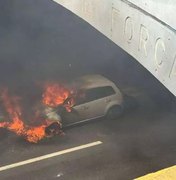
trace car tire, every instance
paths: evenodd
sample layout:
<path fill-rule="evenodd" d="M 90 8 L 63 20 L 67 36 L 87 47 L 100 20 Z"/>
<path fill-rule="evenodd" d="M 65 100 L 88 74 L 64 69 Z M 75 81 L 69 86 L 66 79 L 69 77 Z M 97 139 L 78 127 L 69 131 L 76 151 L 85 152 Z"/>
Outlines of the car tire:
<path fill-rule="evenodd" d="M 123 109 L 120 105 L 116 105 L 112 107 L 108 110 L 108 111 L 106 115 L 106 118 L 111 120 L 115 120 L 113 119 L 120 117 L 122 115 Z"/>
<path fill-rule="evenodd" d="M 60 134 L 61 132 L 61 125 L 57 122 L 55 122 L 53 123 L 47 127 L 45 129 L 45 134 L 49 137 Z"/>

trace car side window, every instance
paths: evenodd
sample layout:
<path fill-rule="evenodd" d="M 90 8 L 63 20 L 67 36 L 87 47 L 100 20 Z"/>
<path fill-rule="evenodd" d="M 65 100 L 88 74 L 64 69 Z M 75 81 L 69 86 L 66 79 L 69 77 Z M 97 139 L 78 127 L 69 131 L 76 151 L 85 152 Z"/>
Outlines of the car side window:
<path fill-rule="evenodd" d="M 97 91 L 98 95 L 99 93 L 98 98 L 101 98 L 113 95 L 114 93 L 115 95 L 115 93 L 114 89 L 110 86 L 104 86 L 106 87 L 101 87 L 97 89 L 98 93 Z"/>
<path fill-rule="evenodd" d="M 93 88 L 85 90 L 84 97 L 80 98 L 80 96 L 77 100 L 76 106 L 77 105 L 83 104 L 85 103 L 96 100 L 115 94 L 115 93 L 114 89 L 110 86 L 107 86 L 103 87 Z"/>
<path fill-rule="evenodd" d="M 75 105 L 78 105 L 86 103 L 86 94 L 85 90 L 79 90 L 78 93 L 75 98 Z"/>

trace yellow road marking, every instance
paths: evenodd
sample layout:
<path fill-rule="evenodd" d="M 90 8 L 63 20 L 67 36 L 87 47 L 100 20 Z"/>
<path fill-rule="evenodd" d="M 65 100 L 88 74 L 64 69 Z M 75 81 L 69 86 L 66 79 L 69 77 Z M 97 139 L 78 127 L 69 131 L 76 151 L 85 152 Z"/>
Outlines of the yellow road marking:
<path fill-rule="evenodd" d="M 139 178 L 135 179 L 136 180 L 176 180 L 176 166 L 172 166 L 172 167 L 167 168 L 154 173 L 149 174 Z"/>
<path fill-rule="evenodd" d="M 60 151 L 45 155 L 34 158 L 19 162 L 13 164 L 7 165 L 0 167 L 0 171 L 2 171 L 14 168 L 25 165 L 40 161 L 54 157 L 69 153 L 83 149 L 92 147 L 98 145 L 102 144 L 102 142 L 100 141 L 95 141 L 97 142 L 93 142 L 88 144 L 82 145 L 68 149 Z"/>

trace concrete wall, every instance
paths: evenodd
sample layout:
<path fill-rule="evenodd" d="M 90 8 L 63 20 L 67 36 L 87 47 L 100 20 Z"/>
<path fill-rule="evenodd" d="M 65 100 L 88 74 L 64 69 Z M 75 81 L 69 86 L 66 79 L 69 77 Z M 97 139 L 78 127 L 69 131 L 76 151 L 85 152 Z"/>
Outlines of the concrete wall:
<path fill-rule="evenodd" d="M 62 5 L 76 14 L 82 18 L 89 23 L 123 49 L 131 55 L 148 70 L 162 83 L 176 96 L 176 26 L 175 16 L 176 8 L 176 3 L 172 0 L 144 0 L 142 1 L 136 0 L 67 0 L 53 0 Z"/>

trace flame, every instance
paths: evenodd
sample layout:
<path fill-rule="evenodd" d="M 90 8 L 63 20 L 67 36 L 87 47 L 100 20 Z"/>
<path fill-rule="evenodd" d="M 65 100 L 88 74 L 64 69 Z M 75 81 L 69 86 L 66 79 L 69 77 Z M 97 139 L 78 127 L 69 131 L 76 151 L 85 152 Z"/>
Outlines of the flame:
<path fill-rule="evenodd" d="M 50 125 L 47 120 L 48 119 L 42 120 L 44 121 L 41 125 L 32 127 L 25 124 L 24 122 L 25 122 L 22 115 L 22 109 L 20 105 L 20 98 L 15 96 L 10 96 L 8 91 L 9 90 L 4 88 L 0 93 L 1 93 L 1 98 L 6 111 L 7 112 L 9 121 L 0 122 L 0 128 L 5 128 L 15 133 L 19 136 L 25 137 L 24 138 L 28 141 L 34 143 L 36 143 L 42 139 L 47 136 L 45 132 L 45 128 L 49 125 Z M 75 98 L 71 97 L 72 92 L 67 89 L 59 84 L 55 83 L 46 83 L 44 87 L 44 91 L 42 95 L 42 103 L 46 106 L 48 106 L 52 108 L 56 107 L 60 105 L 63 105 L 68 112 L 71 112 L 71 108 L 74 104 L 74 99 Z M 33 114 L 38 114 L 41 113 L 36 110 L 37 111 Z M 41 116 L 37 116 L 38 118 Z"/>
<path fill-rule="evenodd" d="M 5 128 L 15 133 L 19 136 L 23 136 L 24 138 L 30 142 L 36 143 L 42 139 L 47 136 L 45 132 L 45 129 L 49 124 L 46 118 L 42 124 L 42 125 L 32 127 L 25 124 L 24 122 L 25 122 L 22 116 L 22 109 L 20 105 L 20 98 L 15 96 L 10 96 L 7 89 L 4 88 L 1 93 L 1 98 L 6 111 L 7 112 L 9 121 L 0 122 L 0 128 Z M 67 97 L 71 97 L 71 91 L 70 91 L 64 87 L 59 84 L 55 83 L 47 83 L 44 87 L 44 91 L 42 97 L 42 103 L 46 106 L 53 107 L 51 108 L 56 107 L 62 104 L 69 113 L 71 110 L 71 108 L 74 104 L 74 100 L 73 98 L 69 98 Z M 37 110 L 34 114 L 38 114 Z"/>
<path fill-rule="evenodd" d="M 61 105 L 69 112 L 73 111 L 71 110 L 72 106 L 75 104 L 75 100 L 73 94 L 74 92 L 71 90 L 67 89 L 63 86 L 59 84 L 53 83 L 47 83 L 45 86 L 45 90 L 42 97 L 43 97 L 43 101 L 42 99 L 43 104 L 44 104 L 50 107 L 56 107 L 60 105 Z"/>
<path fill-rule="evenodd" d="M 43 101 L 42 99 L 43 104 L 47 105 L 51 107 L 57 107 L 59 105 L 63 104 L 65 100 L 69 97 L 70 93 L 70 91 L 62 86 L 58 84 L 54 83 L 47 83 L 45 86 L 45 93 L 44 91 L 42 98 L 43 96 Z"/>
<path fill-rule="evenodd" d="M 40 126 L 35 127 L 31 127 L 24 124 L 24 122 L 22 118 L 22 112 L 18 102 L 19 98 L 15 97 L 12 97 L 8 95 L 8 90 L 6 89 L 2 91 L 2 95 L 1 96 L 4 106 L 5 107 L 9 117 L 10 121 L 11 122 L 2 122 L 0 123 L 0 127 L 9 129 L 11 131 L 16 133 L 17 135 L 22 136 L 30 142 L 36 143 L 44 137 L 45 137 L 45 129 L 46 125 L 45 124 Z"/>
<path fill-rule="evenodd" d="M 45 131 L 46 125 L 42 125 L 37 127 L 32 127 L 28 129 L 26 135 L 27 133 L 26 139 L 30 142 L 36 143 L 40 140 L 46 136 Z"/>
<path fill-rule="evenodd" d="M 4 128 L 8 126 L 9 123 L 7 122 L 1 122 L 0 124 L 0 128 Z"/>

